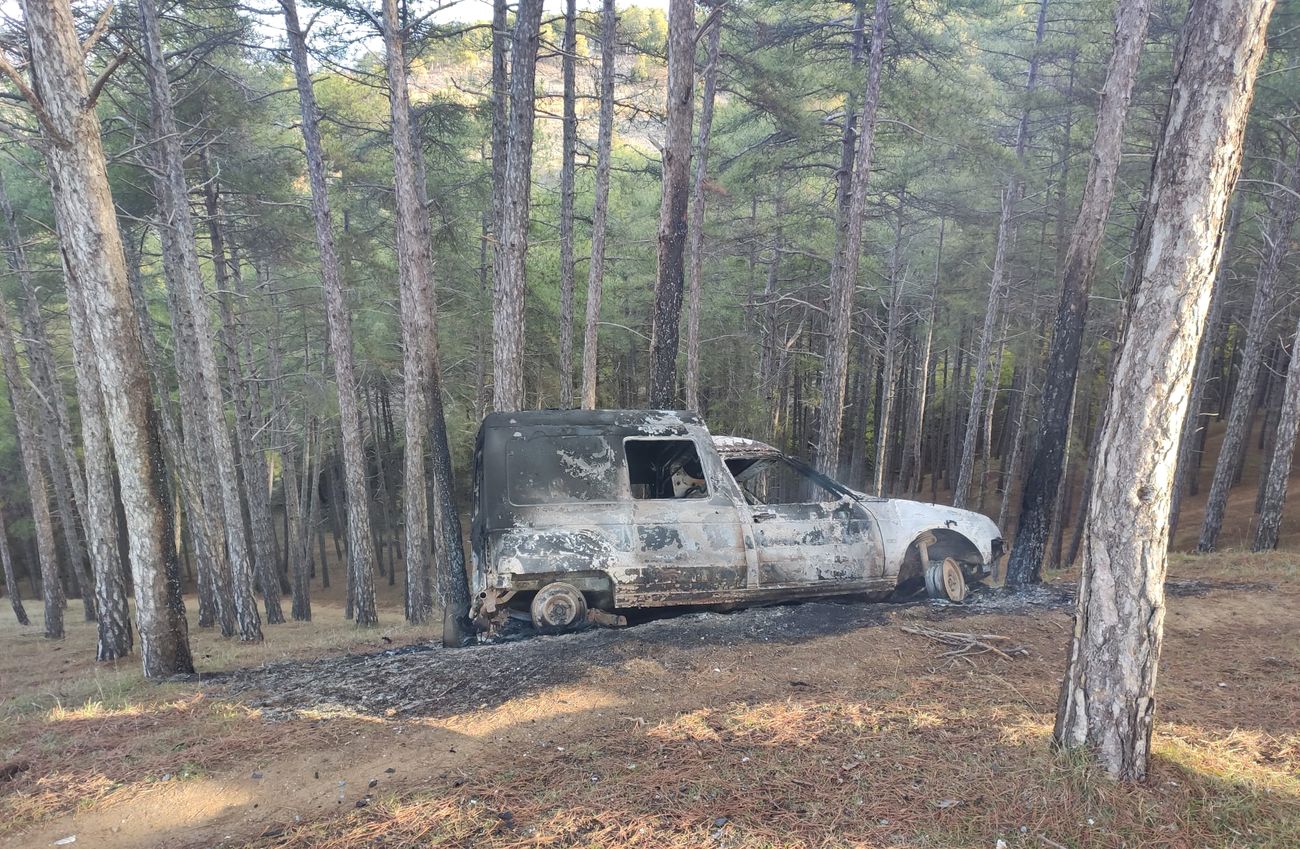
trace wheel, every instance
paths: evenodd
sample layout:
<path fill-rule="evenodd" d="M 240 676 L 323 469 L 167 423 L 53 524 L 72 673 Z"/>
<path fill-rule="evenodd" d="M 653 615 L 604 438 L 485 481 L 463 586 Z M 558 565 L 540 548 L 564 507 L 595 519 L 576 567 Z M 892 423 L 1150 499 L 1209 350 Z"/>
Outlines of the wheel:
<path fill-rule="evenodd" d="M 585 599 L 580 591 L 572 585 L 562 582 L 554 582 L 547 585 L 537 592 L 531 604 L 531 616 L 534 626 L 538 628 L 562 628 L 578 624 L 586 620 L 587 608 Z"/>
<path fill-rule="evenodd" d="M 925 574 L 927 592 L 930 597 L 944 599 L 958 603 L 964 600 L 967 594 L 967 585 L 960 565 L 954 558 L 946 558 L 941 562 L 935 562 L 930 565 Z"/>

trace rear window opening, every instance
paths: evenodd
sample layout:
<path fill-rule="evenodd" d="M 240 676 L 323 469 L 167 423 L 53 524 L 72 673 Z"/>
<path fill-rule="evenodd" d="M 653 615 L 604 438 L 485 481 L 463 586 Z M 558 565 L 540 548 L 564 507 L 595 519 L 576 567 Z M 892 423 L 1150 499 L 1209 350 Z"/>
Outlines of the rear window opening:
<path fill-rule="evenodd" d="M 696 445 L 692 439 L 651 439 L 629 438 L 624 443 L 631 494 L 634 499 L 674 499 L 707 497 L 708 491 Z"/>

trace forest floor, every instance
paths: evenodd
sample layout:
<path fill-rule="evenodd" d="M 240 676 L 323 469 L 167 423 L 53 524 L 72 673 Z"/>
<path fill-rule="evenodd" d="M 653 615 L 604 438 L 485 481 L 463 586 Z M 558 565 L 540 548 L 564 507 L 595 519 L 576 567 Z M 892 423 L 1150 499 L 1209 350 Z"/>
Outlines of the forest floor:
<path fill-rule="evenodd" d="M 272 626 L 261 645 L 242 645 L 194 631 L 203 680 L 142 683 L 134 660 L 112 667 L 88 661 L 93 627 L 76 622 L 64 644 L 52 646 L 5 617 L 0 638 L 0 846 L 43 847 L 76 835 L 76 846 L 133 847 L 591 846 L 700 847 L 922 846 L 942 847 L 1171 847 L 1300 846 L 1300 553 L 1227 554 L 1173 559 L 1151 778 L 1141 787 L 1116 786 L 1081 758 L 1053 754 L 1048 743 L 1067 641 L 1074 576 L 1066 573 L 1021 598 L 985 593 L 970 604 L 807 604 L 662 619 L 622 630 L 599 630 L 449 651 L 431 644 L 433 629 L 354 630 L 328 600 L 316 601 L 316 623 Z M 1006 655 L 945 656 L 950 649 L 906 628 L 1000 635 Z M 380 616 L 400 621 L 392 598 Z"/>

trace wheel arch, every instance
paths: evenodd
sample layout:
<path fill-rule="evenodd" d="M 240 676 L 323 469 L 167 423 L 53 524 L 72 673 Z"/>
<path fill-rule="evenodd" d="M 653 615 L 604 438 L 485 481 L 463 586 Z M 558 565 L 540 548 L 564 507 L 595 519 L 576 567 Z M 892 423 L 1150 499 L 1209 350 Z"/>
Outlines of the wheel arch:
<path fill-rule="evenodd" d="M 985 559 L 978 546 L 964 534 L 945 527 L 934 527 L 919 531 L 908 544 L 897 578 L 897 583 L 900 587 L 906 582 L 922 581 L 928 562 L 951 557 L 962 563 L 977 566 L 983 565 Z M 927 556 L 922 558 L 921 553 L 923 546 Z"/>

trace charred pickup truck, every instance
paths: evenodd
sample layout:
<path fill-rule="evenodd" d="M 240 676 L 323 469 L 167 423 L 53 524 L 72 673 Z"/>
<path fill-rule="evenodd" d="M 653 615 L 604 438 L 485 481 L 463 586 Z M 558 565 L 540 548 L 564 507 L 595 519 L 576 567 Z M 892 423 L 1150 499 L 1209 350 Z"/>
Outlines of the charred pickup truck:
<path fill-rule="evenodd" d="M 879 600 L 898 590 L 960 601 L 973 581 L 1000 582 L 1004 565 L 1003 541 L 995 524 L 981 514 L 953 508 L 863 495 L 763 443 L 736 437 L 712 436 L 699 416 L 681 411 L 597 411 L 494 412 L 484 420 L 476 441 L 471 619 L 489 631 L 512 615 L 529 618 L 541 629 L 562 629 L 591 618 L 619 622 L 628 610 L 685 605 L 729 607 L 844 594 Z"/>

